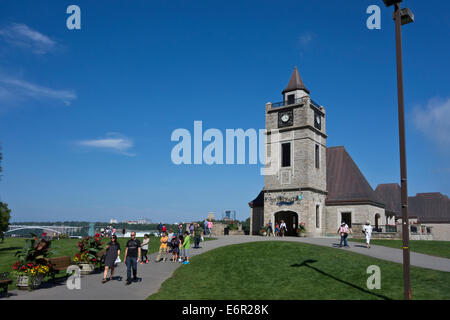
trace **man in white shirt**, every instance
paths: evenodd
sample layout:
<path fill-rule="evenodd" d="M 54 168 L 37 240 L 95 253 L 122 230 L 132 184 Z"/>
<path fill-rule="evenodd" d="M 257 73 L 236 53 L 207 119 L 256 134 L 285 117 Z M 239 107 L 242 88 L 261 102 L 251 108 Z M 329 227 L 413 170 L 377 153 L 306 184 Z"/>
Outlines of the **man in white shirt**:
<path fill-rule="evenodd" d="M 287 233 L 287 227 L 285 222 L 283 221 L 285 220 L 281 220 L 280 228 L 282 237 Z"/>
<path fill-rule="evenodd" d="M 367 221 L 365 225 L 363 226 L 362 230 L 365 235 L 366 239 L 366 244 L 367 248 L 370 248 L 370 243 L 371 235 L 373 227 L 370 225 L 370 221 Z"/>

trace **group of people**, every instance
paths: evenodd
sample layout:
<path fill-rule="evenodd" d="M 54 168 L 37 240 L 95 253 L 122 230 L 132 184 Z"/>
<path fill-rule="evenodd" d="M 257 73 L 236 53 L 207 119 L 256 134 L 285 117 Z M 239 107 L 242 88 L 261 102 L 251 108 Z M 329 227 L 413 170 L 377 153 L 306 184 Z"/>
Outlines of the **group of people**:
<path fill-rule="evenodd" d="M 199 244 L 205 234 L 198 223 L 192 223 L 186 231 L 182 235 L 182 227 L 176 234 L 171 228 L 167 234 L 166 225 L 161 225 L 161 232 L 159 252 L 156 258 L 156 262 L 167 261 L 169 253 L 171 253 L 170 262 L 179 262 L 185 264 L 189 264 L 190 251 L 191 245 L 191 235 L 194 239 L 194 248 L 200 248 Z M 149 264 L 148 254 L 150 239 L 149 235 L 145 233 L 142 243 L 136 237 L 134 230 L 131 234 L 131 239 L 128 240 L 125 247 L 124 260 L 127 267 L 127 276 L 126 285 L 138 281 L 137 274 L 137 264 Z M 110 272 L 109 280 L 112 281 L 117 263 L 121 262 L 120 257 L 120 245 L 117 240 L 117 236 L 112 233 L 110 242 L 107 246 L 104 261 L 105 267 L 102 282 L 106 284 L 108 272 Z M 210 232 L 212 226 L 211 222 L 211 228 L 208 228 Z"/>
<path fill-rule="evenodd" d="M 281 220 L 280 223 L 276 223 L 275 225 L 275 229 L 273 229 L 273 226 L 271 221 L 270 219 L 266 227 L 266 236 L 278 236 L 283 237 L 287 234 L 288 228 L 287 230 L 287 226 L 284 220 Z"/>
<path fill-rule="evenodd" d="M 347 239 L 349 234 L 352 234 L 352 231 L 346 223 L 345 221 L 342 221 L 341 225 L 338 229 L 337 233 L 341 236 L 340 240 L 339 247 L 342 247 L 344 243 L 344 246 L 344 247 L 349 248 L 348 241 Z M 367 220 L 361 231 L 365 235 L 366 241 L 366 247 L 370 249 L 370 244 L 371 236 L 373 228 L 371 225 L 369 220 Z"/>
<path fill-rule="evenodd" d="M 213 221 L 205 219 L 204 222 L 204 229 L 203 233 L 205 236 L 208 235 L 211 237 L 213 225 Z M 189 223 L 186 223 L 186 231 L 192 236 L 194 236 L 195 230 L 198 224 L 193 222 Z M 167 233 L 167 227 L 163 224 L 160 222 L 158 226 L 158 233 L 160 237 L 164 231 Z M 183 224 L 182 222 L 178 224 L 178 236 L 182 236 L 183 234 Z M 174 232 L 171 229 L 169 235 Z"/>

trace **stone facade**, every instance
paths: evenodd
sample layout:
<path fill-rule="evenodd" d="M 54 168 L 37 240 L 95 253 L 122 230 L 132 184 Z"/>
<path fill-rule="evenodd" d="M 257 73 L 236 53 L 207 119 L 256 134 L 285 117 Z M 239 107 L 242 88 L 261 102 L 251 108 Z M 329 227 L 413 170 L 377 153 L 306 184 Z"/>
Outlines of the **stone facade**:
<path fill-rule="evenodd" d="M 353 233 L 357 234 L 361 233 L 362 227 L 368 220 L 372 226 L 375 226 L 376 224 L 375 220 L 377 215 L 379 215 L 378 225 L 384 225 L 388 224 L 387 219 L 385 215 L 385 209 L 372 205 L 367 204 L 365 205 L 350 205 L 328 206 L 326 208 L 326 234 L 335 235 L 340 224 L 342 220 L 342 214 L 348 212 L 351 216 L 351 224 Z"/>
<path fill-rule="evenodd" d="M 433 237 L 433 240 L 450 241 L 450 223 L 425 223 L 426 227 L 430 227 L 431 229 L 431 233 Z"/>

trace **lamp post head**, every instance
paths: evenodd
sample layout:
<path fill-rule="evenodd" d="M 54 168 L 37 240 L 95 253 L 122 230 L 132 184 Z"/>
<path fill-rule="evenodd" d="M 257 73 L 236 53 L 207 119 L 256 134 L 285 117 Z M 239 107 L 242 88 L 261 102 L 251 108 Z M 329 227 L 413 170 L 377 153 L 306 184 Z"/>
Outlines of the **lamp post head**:
<path fill-rule="evenodd" d="M 399 10 L 401 26 L 402 25 L 408 24 L 414 22 L 414 15 L 410 9 L 408 8 L 404 8 Z M 392 16 L 394 21 L 395 21 L 396 13 L 394 12 Z"/>
<path fill-rule="evenodd" d="M 401 20 L 401 25 L 409 24 L 410 23 L 414 22 L 414 15 L 410 9 L 408 8 L 404 8 L 400 10 Z"/>
<path fill-rule="evenodd" d="M 394 4 L 402 2 L 402 0 L 383 0 L 384 4 L 388 7 L 394 5 Z"/>

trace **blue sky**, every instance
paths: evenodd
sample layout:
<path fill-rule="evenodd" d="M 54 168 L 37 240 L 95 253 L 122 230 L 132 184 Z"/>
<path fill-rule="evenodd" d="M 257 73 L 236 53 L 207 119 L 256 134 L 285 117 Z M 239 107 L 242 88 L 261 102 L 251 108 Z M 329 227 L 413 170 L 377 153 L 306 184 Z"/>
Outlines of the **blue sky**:
<path fill-rule="evenodd" d="M 168 1 L 0 1 L 0 139 L 4 156 L 0 196 L 12 208 L 12 221 L 100 220 L 149 218 L 155 221 L 175 222 L 204 218 L 211 210 L 219 216 L 224 209 L 234 209 L 241 220 L 249 216 L 248 202 L 256 196 L 264 184 L 257 165 L 173 165 L 170 157 L 174 142 L 169 141 L 172 131 L 178 128 L 193 130 L 193 120 L 202 120 L 204 129 L 264 128 L 264 104 L 282 100 L 281 94 L 296 64 L 313 100 L 327 107 L 327 146 L 344 145 L 374 189 L 378 183 L 399 182 L 398 138 L 394 31 L 391 8 L 385 8 L 382 1 Z M 450 3 L 437 0 L 427 1 L 409 0 L 403 2 L 415 12 L 416 22 L 403 27 L 408 178 L 409 194 L 438 191 L 450 195 L 450 140 L 449 43 Z M 75 3 L 81 7 L 81 30 L 67 30 L 66 25 L 66 7 Z M 375 3 L 381 7 L 381 30 L 366 29 L 367 7 Z"/>

